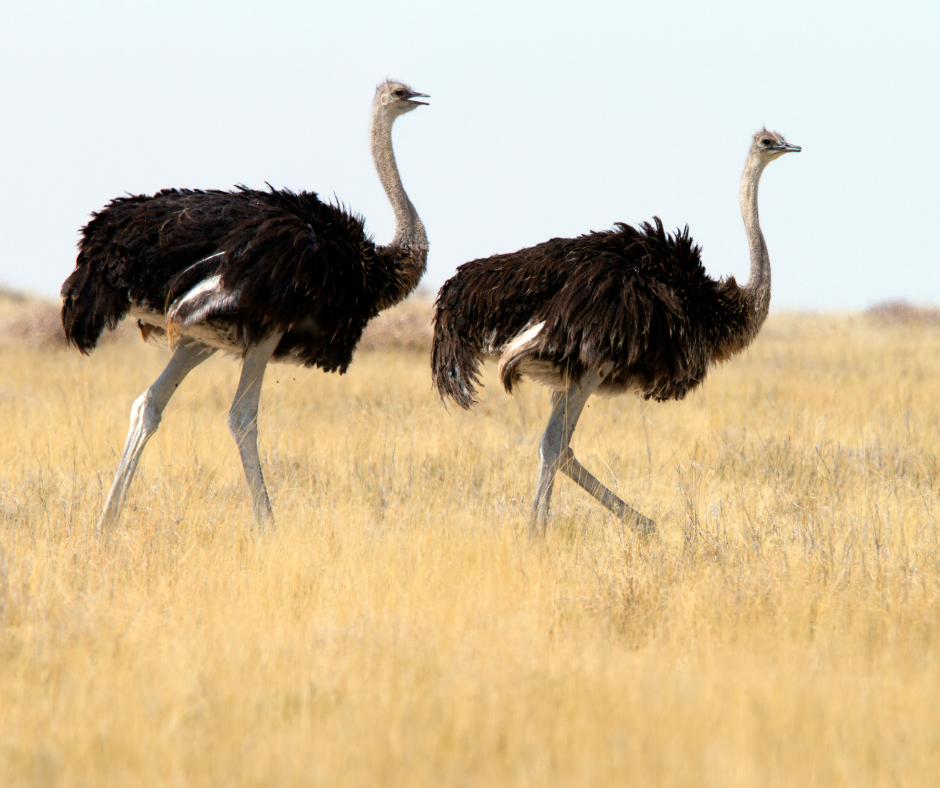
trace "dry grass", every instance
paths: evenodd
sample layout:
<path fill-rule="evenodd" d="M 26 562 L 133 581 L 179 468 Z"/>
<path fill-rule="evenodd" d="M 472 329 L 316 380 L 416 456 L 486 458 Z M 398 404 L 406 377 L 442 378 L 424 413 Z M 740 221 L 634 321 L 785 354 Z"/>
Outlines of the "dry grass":
<path fill-rule="evenodd" d="M 548 410 L 546 392 L 527 385 L 516 402 L 498 391 L 490 369 L 484 401 L 474 413 L 446 412 L 432 395 L 424 352 L 363 351 L 344 378 L 282 366 L 271 368 L 262 403 L 262 449 L 279 528 L 259 539 L 252 533 L 243 478 L 224 420 L 237 373 L 230 360 L 211 360 L 187 379 L 146 453 L 119 530 L 98 536 L 94 526 L 124 437 L 129 404 L 163 367 L 164 353 L 139 344 L 113 343 L 86 360 L 71 352 L 3 344 L 0 386 L 0 773 L 3 785 L 572 785 L 835 786 L 932 784 L 940 772 L 940 546 L 938 534 L 940 327 L 879 325 L 863 317 L 778 316 L 748 353 L 714 373 L 701 392 L 678 404 L 646 405 L 631 399 L 591 402 L 574 443 L 584 463 L 660 524 L 660 535 L 639 543 L 565 480 L 558 481 L 551 533 L 543 544 L 527 542 L 525 528 L 536 471 L 535 439 Z"/>

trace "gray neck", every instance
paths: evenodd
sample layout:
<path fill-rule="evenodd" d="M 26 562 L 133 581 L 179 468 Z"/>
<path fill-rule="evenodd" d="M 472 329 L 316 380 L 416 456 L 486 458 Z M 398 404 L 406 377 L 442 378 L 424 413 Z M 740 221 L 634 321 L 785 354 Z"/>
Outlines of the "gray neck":
<path fill-rule="evenodd" d="M 371 130 L 371 149 L 375 166 L 380 180 L 391 203 L 396 219 L 396 233 L 390 246 L 427 250 L 427 239 L 424 227 L 414 207 L 403 188 L 392 147 L 391 135 L 392 119 L 388 118 L 381 103 L 375 102 Z"/>
<path fill-rule="evenodd" d="M 771 270 L 768 250 L 759 224 L 758 207 L 758 187 L 760 178 L 766 163 L 762 161 L 752 154 L 747 161 L 741 183 L 740 194 L 741 209 L 748 239 L 750 256 L 750 280 L 741 288 L 750 307 L 752 322 L 751 329 L 755 335 L 768 315 L 771 291 Z"/>

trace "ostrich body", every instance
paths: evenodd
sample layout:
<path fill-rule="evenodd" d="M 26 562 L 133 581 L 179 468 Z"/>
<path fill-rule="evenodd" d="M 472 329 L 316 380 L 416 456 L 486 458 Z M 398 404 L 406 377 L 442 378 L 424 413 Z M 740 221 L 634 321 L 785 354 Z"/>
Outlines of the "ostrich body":
<path fill-rule="evenodd" d="M 425 103 L 414 99 L 427 96 L 389 80 L 376 88 L 371 121 L 371 148 L 375 166 L 396 215 L 396 234 L 390 246 L 377 246 L 364 230 L 363 219 L 322 201 L 314 193 L 271 190 L 202 191 L 168 189 L 152 195 L 115 198 L 83 228 L 76 268 L 62 286 L 62 321 L 68 341 L 86 354 L 92 351 L 105 327 L 114 328 L 126 315 L 137 319 L 143 338 L 165 339 L 174 351 L 167 368 L 132 406 L 128 438 L 98 527 L 115 524 L 145 444 L 158 427 L 163 409 L 190 370 L 219 350 L 241 357 L 242 371 L 228 421 L 243 461 L 256 525 L 273 524 L 273 515 L 263 478 L 257 446 L 257 414 L 264 370 L 271 359 L 345 373 L 367 321 L 414 290 L 425 270 L 428 246 L 424 226 L 403 188 L 392 149 L 391 132 L 394 119 Z"/>
<path fill-rule="evenodd" d="M 769 255 L 758 221 L 758 182 L 765 166 L 780 155 L 801 149 L 766 129 L 755 134 L 742 177 L 740 201 L 750 249 L 751 267 L 748 283 L 740 287 L 732 277 L 718 281 L 709 278 L 687 230 L 667 235 L 659 218 L 635 228 L 621 223 L 609 232 L 594 232 L 572 239 L 554 239 L 520 251 L 467 262 L 443 285 L 436 302 L 431 374 L 439 394 L 468 409 L 475 403 L 480 358 L 497 358 L 501 382 L 509 393 L 524 375 L 552 389 L 552 413 L 540 443 L 540 472 L 535 496 L 532 531 L 544 532 L 556 472 L 563 472 L 615 514 L 643 532 L 653 530 L 654 523 L 630 507 L 581 466 L 568 445 L 587 399 L 594 393 L 611 396 L 634 391 L 650 400 L 680 399 L 703 381 L 710 365 L 743 350 L 755 337 L 768 314 L 771 281 Z"/>

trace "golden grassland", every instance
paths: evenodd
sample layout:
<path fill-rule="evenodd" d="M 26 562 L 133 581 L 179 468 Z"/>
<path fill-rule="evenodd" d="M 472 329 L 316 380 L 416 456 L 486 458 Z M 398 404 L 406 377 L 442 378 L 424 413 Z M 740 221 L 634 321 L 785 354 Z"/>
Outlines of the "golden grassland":
<path fill-rule="evenodd" d="M 881 323 L 866 317 L 777 315 L 747 353 L 713 372 L 701 390 L 680 403 L 656 404 L 629 398 L 591 401 L 575 436 L 574 448 L 586 466 L 660 526 L 650 540 L 638 540 L 565 479 L 558 479 L 548 538 L 530 542 L 526 530 L 548 394 L 528 383 L 514 400 L 502 393 L 490 368 L 483 401 L 473 413 L 446 411 L 432 394 L 425 352 L 362 350 L 345 377 L 277 365 L 269 370 L 262 401 L 261 449 L 279 528 L 259 537 L 252 529 L 244 479 L 225 421 L 238 370 L 230 359 L 211 359 L 186 380 L 147 449 L 118 529 L 97 535 L 96 522 L 124 439 L 130 403 L 160 373 L 166 352 L 139 343 L 107 342 L 91 357 L 9 341 L 0 346 L 0 783 L 6 786 L 249 785 L 557 785 L 792 786 L 927 785 L 940 775 L 940 403 L 940 326 Z"/>

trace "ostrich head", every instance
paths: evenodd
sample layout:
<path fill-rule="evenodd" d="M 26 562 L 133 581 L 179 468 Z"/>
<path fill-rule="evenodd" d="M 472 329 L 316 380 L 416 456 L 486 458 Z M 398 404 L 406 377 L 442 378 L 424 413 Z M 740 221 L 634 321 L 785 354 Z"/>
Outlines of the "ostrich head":
<path fill-rule="evenodd" d="M 399 116 L 411 111 L 419 106 L 428 104 L 426 102 L 414 100 L 416 97 L 429 98 L 427 94 L 415 92 L 408 86 L 399 82 L 388 80 L 377 86 L 374 100 L 376 109 L 380 109 L 392 122 Z"/>
<path fill-rule="evenodd" d="M 751 148 L 751 156 L 757 158 L 761 165 L 765 165 L 771 161 L 788 152 L 800 152 L 802 147 L 790 144 L 777 132 L 769 131 L 765 128 L 755 134 Z"/>

